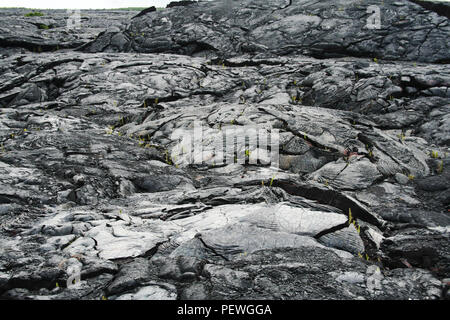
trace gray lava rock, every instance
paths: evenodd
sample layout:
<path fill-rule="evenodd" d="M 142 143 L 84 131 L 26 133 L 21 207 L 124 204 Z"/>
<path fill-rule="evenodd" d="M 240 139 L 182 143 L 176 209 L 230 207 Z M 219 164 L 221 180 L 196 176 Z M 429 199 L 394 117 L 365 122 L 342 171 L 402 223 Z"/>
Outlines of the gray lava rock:
<path fill-rule="evenodd" d="M 247 0 L 238 2 L 211 1 L 207 2 L 188 2 L 188 6 L 171 5 L 169 10 L 151 12 L 133 20 L 123 33 L 125 41 L 118 43 L 111 40 L 117 35 L 105 33 L 83 48 L 90 52 L 107 51 L 140 52 L 150 53 L 159 52 L 187 54 L 218 54 L 229 57 L 245 53 L 267 53 L 282 55 L 304 54 L 320 58 L 351 56 L 379 57 L 383 59 L 434 62 L 444 62 L 449 61 L 448 49 L 449 45 L 448 35 L 450 31 L 447 17 L 431 12 L 423 13 L 424 9 L 420 6 L 409 1 L 385 1 L 381 7 L 374 11 L 373 7 L 380 4 L 376 1 L 359 2 L 355 0 L 341 5 L 331 1 L 323 1 L 312 3 L 305 0 L 295 1 L 274 0 L 262 3 Z M 380 18 L 379 25 L 372 21 Z M 213 26 L 211 21 L 221 21 Z"/>
<path fill-rule="evenodd" d="M 449 261 L 449 108 L 450 104 L 449 27 L 446 5 L 428 5 L 418 1 L 315 1 L 242 1 L 175 2 L 164 10 L 124 11 L 81 11 L 81 28 L 67 30 L 67 11 L 43 10 L 43 16 L 25 16 L 25 9 L 0 9 L 0 299 L 137 299 L 437 299 L 448 296 Z M 244 139 L 255 128 L 265 134 L 279 132 L 279 150 L 278 168 L 262 143 L 255 145 Z M 369 5 L 380 7 L 381 29 L 367 27 Z M 202 125 L 202 139 L 193 131 Z M 201 155 L 203 160 L 195 164 L 192 157 Z"/>

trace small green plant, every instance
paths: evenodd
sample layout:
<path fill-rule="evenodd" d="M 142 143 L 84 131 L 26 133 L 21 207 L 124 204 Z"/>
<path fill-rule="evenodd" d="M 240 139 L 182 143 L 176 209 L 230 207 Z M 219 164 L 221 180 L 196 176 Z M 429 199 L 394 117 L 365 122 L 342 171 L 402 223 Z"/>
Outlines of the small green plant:
<path fill-rule="evenodd" d="M 38 11 L 34 11 L 30 12 L 24 15 L 26 17 L 40 16 L 44 16 L 44 14 Z"/>
<path fill-rule="evenodd" d="M 269 186 L 272 187 L 273 181 L 274 181 L 275 175 L 271 178 Z"/>
<path fill-rule="evenodd" d="M 431 153 L 431 157 L 436 159 L 437 158 L 439 157 L 438 151 L 432 151 Z"/>
<path fill-rule="evenodd" d="M 48 30 L 50 27 L 47 25 L 43 24 L 39 24 L 38 27 L 39 29 Z"/>
<path fill-rule="evenodd" d="M 167 149 L 165 151 L 165 160 L 168 165 L 172 165 L 173 163 L 169 155 L 169 153 Z"/>
<path fill-rule="evenodd" d="M 367 253 L 364 254 L 364 255 L 359 252 L 358 253 L 358 257 L 364 260 L 369 261 L 370 261 L 370 259 Z"/>
<path fill-rule="evenodd" d="M 373 61 L 376 63 L 378 63 L 378 59 L 377 58 L 373 58 Z"/>
<path fill-rule="evenodd" d="M 251 151 L 247 149 L 246 151 L 245 149 L 245 155 L 246 157 L 250 157 L 251 152 L 249 152 Z"/>
<path fill-rule="evenodd" d="M 111 125 L 106 132 L 108 135 L 112 135 L 113 133 L 113 128 Z"/>
<path fill-rule="evenodd" d="M 177 157 L 178 156 L 174 155 L 172 160 L 171 161 L 172 165 L 176 165 L 175 166 L 178 170 L 178 164 L 176 163 L 177 159 Z M 215 164 L 212 165 L 215 166 Z"/>
<path fill-rule="evenodd" d="M 413 179 L 414 181 L 415 176 L 411 174 L 409 174 L 408 177 L 408 179 L 412 181 Z"/>

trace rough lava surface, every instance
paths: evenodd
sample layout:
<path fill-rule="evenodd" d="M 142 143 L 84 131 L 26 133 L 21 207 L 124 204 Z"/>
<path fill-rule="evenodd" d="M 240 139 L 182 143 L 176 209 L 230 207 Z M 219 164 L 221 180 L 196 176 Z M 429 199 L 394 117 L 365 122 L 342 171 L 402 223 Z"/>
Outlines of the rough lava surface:
<path fill-rule="evenodd" d="M 416 1 L 299 1 L 246 1 L 194 2 L 157 11 L 81 11 L 81 28 L 66 30 L 67 12 L 43 10 L 43 16 L 25 17 L 27 10 L 0 9 L 0 295 L 2 299 L 404 299 L 448 299 L 450 268 L 449 240 L 450 180 L 450 24 L 444 6 L 426 6 Z M 235 148 L 245 160 L 223 165 L 213 146 L 230 129 L 243 135 L 249 126 L 280 130 L 279 168 L 262 161 L 250 164 L 250 155 L 260 152 L 236 140 Z M 204 139 L 199 141 L 209 161 L 193 165 L 178 130 L 192 130 L 195 122 L 202 123 Z M 367 30 L 368 6 L 377 4 L 381 8 L 382 28 Z"/>

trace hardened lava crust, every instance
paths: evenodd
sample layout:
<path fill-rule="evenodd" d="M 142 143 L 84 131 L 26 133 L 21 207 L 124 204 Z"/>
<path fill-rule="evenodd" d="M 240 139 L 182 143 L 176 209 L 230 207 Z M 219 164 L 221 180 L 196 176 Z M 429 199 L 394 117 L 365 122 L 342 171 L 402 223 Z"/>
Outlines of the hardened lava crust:
<path fill-rule="evenodd" d="M 244 1 L 183 1 L 163 9 L 149 8 L 142 12 L 118 10 L 83 10 L 79 13 L 57 10 L 0 9 L 0 299 L 276 299 L 448 299 L 450 268 L 450 191 L 450 30 L 448 5 L 425 1 L 288 0 Z M 278 138 L 275 165 L 261 147 L 243 139 L 254 128 Z M 227 162 L 216 146 L 225 139 L 232 144 L 224 146 Z M 226 133 L 232 132 L 237 139 L 228 139 Z M 196 143 L 185 143 L 192 135 Z"/>

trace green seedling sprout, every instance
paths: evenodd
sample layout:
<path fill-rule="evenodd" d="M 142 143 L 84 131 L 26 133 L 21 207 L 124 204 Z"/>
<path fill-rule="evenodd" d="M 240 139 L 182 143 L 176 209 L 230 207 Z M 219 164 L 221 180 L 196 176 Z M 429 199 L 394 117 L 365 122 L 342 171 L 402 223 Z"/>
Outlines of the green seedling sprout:
<path fill-rule="evenodd" d="M 274 181 L 275 175 L 271 178 L 269 186 L 272 187 L 273 181 Z"/>

